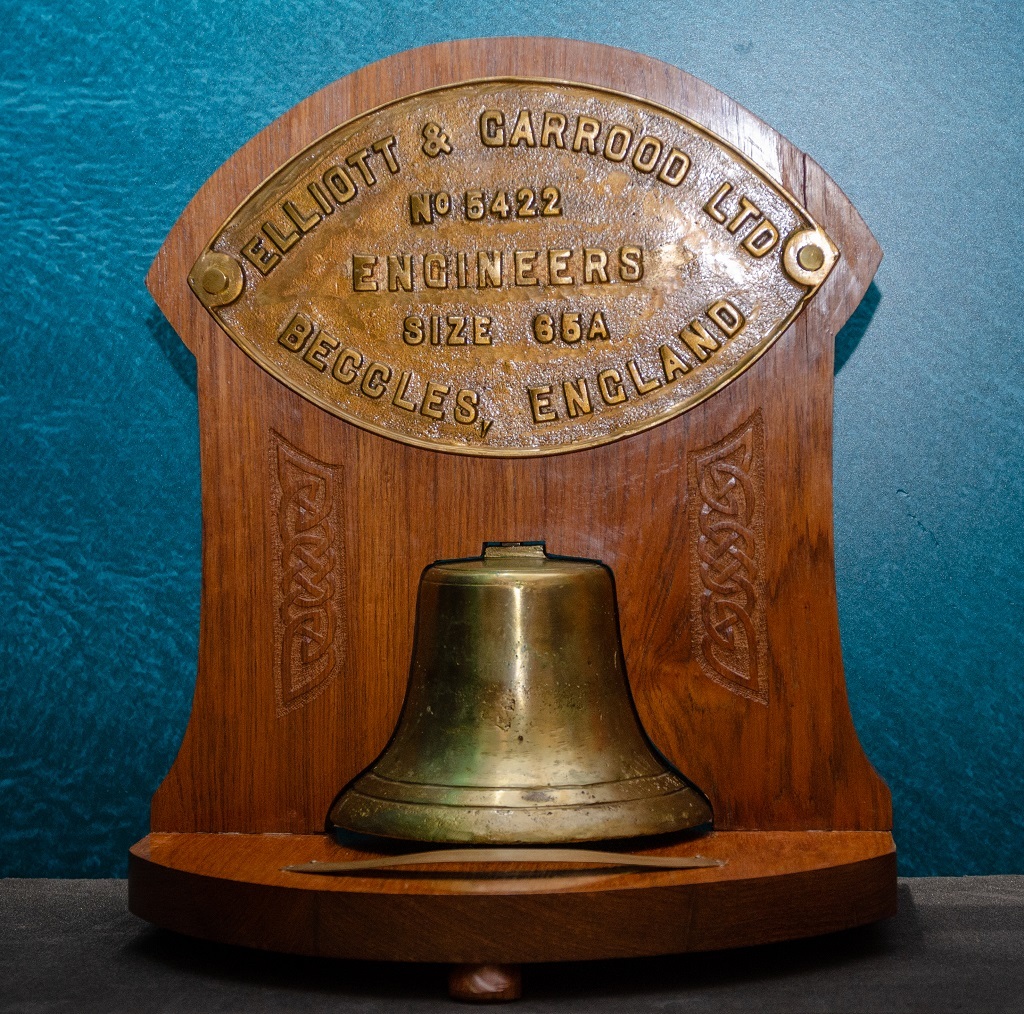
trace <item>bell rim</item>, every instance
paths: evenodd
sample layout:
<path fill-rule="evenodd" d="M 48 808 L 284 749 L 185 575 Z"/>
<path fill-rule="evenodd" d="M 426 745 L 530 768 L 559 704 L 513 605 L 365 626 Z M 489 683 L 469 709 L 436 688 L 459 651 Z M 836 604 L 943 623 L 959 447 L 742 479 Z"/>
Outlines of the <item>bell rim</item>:
<path fill-rule="evenodd" d="M 659 795 L 607 802 L 561 806 L 541 805 L 513 807 L 456 805 L 389 800 L 363 794 L 353 785 L 336 801 L 328 819 L 328 829 L 388 839 L 458 844 L 549 844 L 634 838 L 713 828 L 713 815 L 709 802 L 694 786 L 681 782 L 675 790 Z"/>
<path fill-rule="evenodd" d="M 386 803 L 508 810 L 547 808 L 562 809 L 574 807 L 657 799 L 692 787 L 688 781 L 672 769 L 664 768 L 659 771 L 607 781 L 580 784 L 530 785 L 460 785 L 410 781 L 387 777 L 372 769 L 359 776 L 346 791 Z"/>

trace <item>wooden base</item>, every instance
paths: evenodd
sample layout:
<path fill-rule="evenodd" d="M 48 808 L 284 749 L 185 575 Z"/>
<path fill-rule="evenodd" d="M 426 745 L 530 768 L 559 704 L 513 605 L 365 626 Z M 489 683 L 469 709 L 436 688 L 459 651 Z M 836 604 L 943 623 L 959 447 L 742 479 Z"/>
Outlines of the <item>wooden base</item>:
<path fill-rule="evenodd" d="M 538 864 L 531 869 L 505 864 L 465 867 L 407 867 L 374 875 L 335 877 L 283 872 L 281 867 L 312 860 L 342 861 L 371 855 L 340 847 L 324 835 L 153 833 L 131 848 L 128 903 L 135 914 L 159 926 L 201 938 L 269 950 L 346 959 L 391 960 L 478 965 L 632 957 L 731 948 L 828 933 L 892 916 L 896 908 L 896 864 L 893 840 L 888 831 L 717 832 L 694 841 L 648 850 L 652 854 L 702 855 L 727 861 L 722 867 L 687 870 L 566 870 Z"/>

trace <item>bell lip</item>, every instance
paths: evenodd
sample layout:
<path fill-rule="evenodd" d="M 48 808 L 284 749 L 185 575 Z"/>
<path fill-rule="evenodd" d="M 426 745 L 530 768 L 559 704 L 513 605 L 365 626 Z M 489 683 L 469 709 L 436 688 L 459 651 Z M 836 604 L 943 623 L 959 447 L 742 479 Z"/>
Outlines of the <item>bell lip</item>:
<path fill-rule="evenodd" d="M 390 840 L 476 845 L 557 844 L 590 841 L 628 840 L 714 828 L 711 804 L 701 791 L 683 778 L 678 789 L 661 795 L 608 802 L 559 806 L 538 805 L 534 807 L 466 806 L 410 802 L 363 795 L 355 783 L 339 796 L 332 807 L 326 823 L 326 831 L 336 836 L 341 832 Z"/>
<path fill-rule="evenodd" d="M 606 804 L 637 804 L 644 800 L 650 802 L 694 788 L 688 780 L 664 761 L 661 769 L 608 781 L 579 784 L 494 785 L 435 783 L 395 779 L 379 773 L 377 764 L 357 777 L 335 803 L 339 806 L 347 793 L 353 793 L 386 805 L 411 805 L 456 808 L 520 811 L 557 810 Z"/>

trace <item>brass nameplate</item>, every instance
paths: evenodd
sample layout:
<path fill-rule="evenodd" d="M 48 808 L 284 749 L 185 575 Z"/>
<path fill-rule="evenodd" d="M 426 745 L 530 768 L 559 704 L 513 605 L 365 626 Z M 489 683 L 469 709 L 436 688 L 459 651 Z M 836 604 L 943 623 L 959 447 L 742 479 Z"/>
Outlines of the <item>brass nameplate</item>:
<path fill-rule="evenodd" d="M 660 424 L 713 394 L 752 364 L 789 325 L 829 274 L 840 252 L 805 210 L 778 183 L 719 137 L 666 108 L 605 89 L 542 80 L 494 79 L 469 82 L 412 95 L 360 116 L 325 135 L 267 179 L 222 226 L 190 273 L 190 286 L 221 327 L 262 367 L 308 400 L 360 427 L 409 443 L 454 452 L 496 455 L 550 454 L 602 443 Z"/>

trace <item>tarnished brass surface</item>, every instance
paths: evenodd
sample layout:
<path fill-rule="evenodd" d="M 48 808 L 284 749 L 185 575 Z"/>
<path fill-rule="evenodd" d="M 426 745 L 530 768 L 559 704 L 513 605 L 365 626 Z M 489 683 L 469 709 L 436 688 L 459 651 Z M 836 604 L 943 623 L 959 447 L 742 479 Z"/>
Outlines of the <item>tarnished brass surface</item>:
<path fill-rule="evenodd" d="M 378 836 L 436 842 L 506 844 L 573 842 L 665 833 L 710 824 L 712 813 L 705 797 L 657 755 L 644 734 L 632 703 L 623 663 L 611 574 L 599 563 L 548 557 L 540 546 L 494 546 L 482 558 L 438 564 L 426 569 L 420 584 L 415 646 L 406 701 L 396 732 L 381 757 L 338 796 L 328 819 L 335 827 Z"/>
<path fill-rule="evenodd" d="M 310 401 L 357 425 L 413 444 L 463 453 L 509 455 L 546 454 L 607 442 L 662 422 L 700 402 L 739 375 L 782 333 L 829 274 L 840 252 L 795 199 L 728 144 L 682 116 L 644 100 L 589 86 L 537 80 L 497 79 L 470 82 L 411 95 L 339 126 L 272 175 L 227 221 L 189 273 L 192 290 L 221 326 L 258 364 Z"/>

